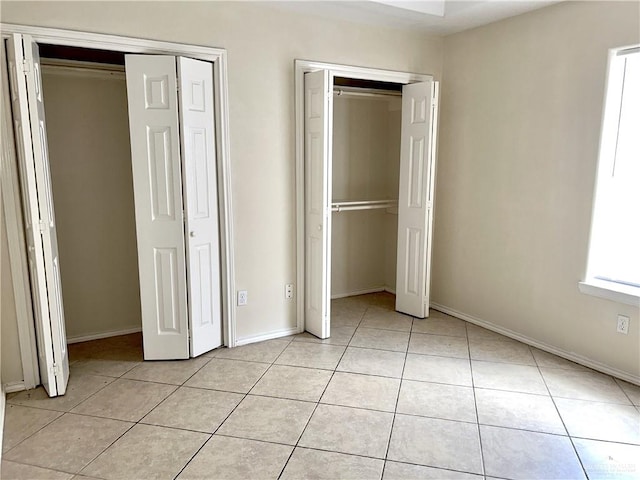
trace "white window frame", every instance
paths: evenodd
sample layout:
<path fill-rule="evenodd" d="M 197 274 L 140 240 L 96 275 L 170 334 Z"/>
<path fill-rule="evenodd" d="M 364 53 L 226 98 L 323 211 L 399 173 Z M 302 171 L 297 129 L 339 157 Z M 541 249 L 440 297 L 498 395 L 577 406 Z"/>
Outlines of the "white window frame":
<path fill-rule="evenodd" d="M 594 254 L 593 243 L 595 228 L 595 215 L 599 192 L 597 187 L 600 180 L 607 172 L 611 171 L 613 159 L 609 150 L 610 142 L 606 141 L 611 127 L 612 117 L 616 116 L 619 109 L 619 101 L 612 101 L 612 89 L 618 87 L 611 84 L 611 75 L 614 63 L 620 55 L 640 51 L 640 45 L 626 47 L 609 50 L 607 77 L 603 115 L 598 165 L 592 214 L 588 264 L 584 281 L 579 282 L 579 290 L 583 293 L 611 300 L 616 302 L 640 307 L 640 287 L 602 279 L 597 277 L 598 272 L 594 270 Z"/>

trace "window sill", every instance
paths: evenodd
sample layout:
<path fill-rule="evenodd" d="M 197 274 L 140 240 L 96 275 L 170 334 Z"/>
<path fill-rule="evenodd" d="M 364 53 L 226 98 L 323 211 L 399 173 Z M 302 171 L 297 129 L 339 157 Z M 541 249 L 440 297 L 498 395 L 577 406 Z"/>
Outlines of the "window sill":
<path fill-rule="evenodd" d="M 595 296 L 624 304 L 640 307 L 640 288 L 624 285 L 602 280 L 591 278 L 579 283 L 579 289 L 582 293 Z"/>

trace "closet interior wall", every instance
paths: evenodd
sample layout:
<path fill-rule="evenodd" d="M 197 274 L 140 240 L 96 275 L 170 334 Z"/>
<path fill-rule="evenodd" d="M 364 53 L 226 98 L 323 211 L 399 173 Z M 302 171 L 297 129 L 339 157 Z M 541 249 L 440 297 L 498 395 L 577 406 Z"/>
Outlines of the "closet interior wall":
<path fill-rule="evenodd" d="M 69 341 L 89 336 L 141 329 L 141 318 L 133 192 L 126 89 L 124 73 L 111 73 L 88 69 L 72 69 L 43 65 L 42 77 L 54 204 L 57 228 L 66 330 Z"/>
<path fill-rule="evenodd" d="M 401 96 L 373 96 L 344 94 L 333 96 L 332 202 L 383 200 L 398 201 L 401 119 Z M 331 271 L 332 299 L 377 290 L 395 291 L 397 242 L 397 207 L 365 210 L 332 212 Z"/>

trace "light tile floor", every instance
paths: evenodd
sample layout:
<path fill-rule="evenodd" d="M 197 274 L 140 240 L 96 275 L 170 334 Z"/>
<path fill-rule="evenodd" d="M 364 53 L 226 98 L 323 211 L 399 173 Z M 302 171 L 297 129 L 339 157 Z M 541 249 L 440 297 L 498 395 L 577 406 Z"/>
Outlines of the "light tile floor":
<path fill-rule="evenodd" d="M 93 478 L 112 479 L 181 478 L 267 479 L 272 478 L 383 479 L 559 479 L 640 478 L 640 388 L 435 311 L 424 321 L 393 312 L 393 295 L 374 294 L 333 301 L 332 338 L 321 341 L 307 333 L 232 349 L 219 349 L 194 360 L 170 362 L 142 362 L 140 335 L 131 335 L 70 346 L 71 378 L 66 396 L 49 400 L 41 389 L 9 395 L 7 403 L 2 464 L 2 479 L 52 479 Z"/>

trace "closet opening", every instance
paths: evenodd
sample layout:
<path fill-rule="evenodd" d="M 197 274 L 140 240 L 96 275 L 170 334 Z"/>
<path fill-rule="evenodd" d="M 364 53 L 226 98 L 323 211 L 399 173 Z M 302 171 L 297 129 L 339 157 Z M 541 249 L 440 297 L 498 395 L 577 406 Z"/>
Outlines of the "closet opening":
<path fill-rule="evenodd" d="M 7 176 L 3 176 L 3 199 L 9 201 L 8 238 L 18 247 L 21 236 L 27 248 L 17 248 L 17 268 L 12 268 L 14 288 L 25 300 L 19 341 L 34 357 L 23 356 L 26 389 L 42 384 L 51 397 L 65 394 L 69 375 L 68 344 L 103 338 L 99 361 L 109 349 L 110 360 L 161 360 L 194 358 L 223 344 L 223 298 L 228 292 L 230 269 L 223 276 L 221 263 L 227 259 L 231 248 L 228 202 L 228 170 L 225 62 L 224 50 L 54 30 L 42 42 L 17 28 L 19 33 L 3 34 L 2 69 L 4 98 L 12 109 L 2 114 L 3 131 L 13 127 L 15 149 L 7 152 Z M 228 345 L 235 343 L 232 321 L 228 321 Z M 83 45 L 105 45 L 105 49 L 87 48 Z M 109 369 L 114 365 L 88 362 Z M 46 29 L 36 29 L 39 35 L 47 34 Z"/>
<path fill-rule="evenodd" d="M 402 85 L 397 83 L 335 77 L 333 89 L 331 236 L 331 299 L 384 291 L 395 294 L 397 245 L 398 195 L 402 94 Z"/>
<path fill-rule="evenodd" d="M 302 206 L 298 211 L 298 279 L 303 288 L 303 303 L 299 308 L 299 328 L 323 339 L 331 336 L 331 300 L 370 293 L 386 291 L 395 295 L 394 311 L 418 318 L 428 317 L 429 301 L 438 84 L 430 75 L 372 69 L 297 60 L 296 64 L 297 116 L 298 200 Z M 389 306 L 392 301 L 387 295 L 382 301 Z"/>
<path fill-rule="evenodd" d="M 107 56 L 101 51 L 40 44 L 42 87 L 45 111 L 53 203 L 56 219 L 65 326 L 68 344 L 108 337 L 142 332 L 133 186 L 124 59 L 124 54 L 112 52 Z"/>

